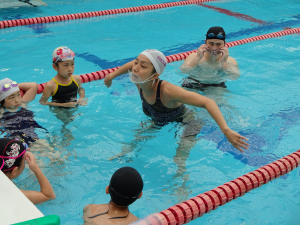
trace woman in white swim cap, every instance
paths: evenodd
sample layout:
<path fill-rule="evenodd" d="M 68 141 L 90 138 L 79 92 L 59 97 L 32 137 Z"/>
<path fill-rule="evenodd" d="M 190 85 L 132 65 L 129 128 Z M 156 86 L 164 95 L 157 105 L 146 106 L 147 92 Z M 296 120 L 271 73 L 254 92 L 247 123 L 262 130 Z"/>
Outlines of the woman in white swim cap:
<path fill-rule="evenodd" d="M 142 52 L 137 58 L 130 62 L 129 62 L 122 66 L 117 70 L 107 75 L 104 81 L 106 86 L 110 87 L 114 78 L 126 73 L 129 72 L 130 80 L 135 83 L 139 91 L 142 101 L 143 109 L 144 113 L 157 123 L 161 124 L 174 121 L 181 122 L 186 114 L 187 109 L 184 104 L 190 105 L 206 109 L 218 125 L 223 133 L 231 144 L 240 151 L 243 152 L 243 149 L 248 149 L 248 144 L 243 140 L 247 140 L 247 139 L 229 128 L 216 103 L 212 100 L 206 97 L 196 93 L 188 91 L 180 87 L 159 79 L 159 77 L 163 72 L 167 64 L 167 60 L 163 53 L 157 50 L 150 49 Z"/>

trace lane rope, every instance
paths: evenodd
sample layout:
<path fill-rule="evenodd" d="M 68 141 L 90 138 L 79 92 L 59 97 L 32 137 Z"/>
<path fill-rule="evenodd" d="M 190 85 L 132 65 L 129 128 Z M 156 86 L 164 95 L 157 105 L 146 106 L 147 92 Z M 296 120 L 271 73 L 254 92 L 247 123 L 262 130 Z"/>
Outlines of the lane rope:
<path fill-rule="evenodd" d="M 85 18 L 102 16 L 115 14 L 119 14 L 135 12 L 153 10 L 157 9 L 173 7 L 194 4 L 201 4 L 201 3 L 218 1 L 220 0 L 190 0 L 188 1 L 182 1 L 166 3 L 150 5 L 133 7 L 107 10 L 90 12 L 63 15 L 53 16 L 41 17 L 21 19 L 12 20 L 0 21 L 0 29 L 8 28 L 10 27 L 30 25 L 34 24 L 49 23 L 62 21 L 69 20 L 81 19 Z"/>
<path fill-rule="evenodd" d="M 276 32 L 262 35 L 248 38 L 231 42 L 225 43 L 228 48 L 240 45 L 257 41 L 284 36 L 289 35 L 300 33 L 300 26 L 299 28 L 295 28 Z M 83 83 L 104 79 L 107 75 L 121 67 L 114 67 L 116 68 L 107 69 L 86 74 L 80 75 L 81 82 Z M 192 50 L 194 51 L 189 51 L 172 55 L 166 57 L 168 62 L 169 63 L 179 61 L 186 59 L 188 55 L 197 51 L 198 50 Z M 40 94 L 42 93 L 46 84 L 46 83 L 39 84 L 39 85 L 37 93 Z"/>
<path fill-rule="evenodd" d="M 132 223 L 138 225 L 179 225 L 187 223 L 210 212 L 227 203 L 244 195 L 248 192 L 288 173 L 300 165 L 300 150 L 297 151 L 271 163 L 237 178 L 220 186 L 181 203 L 155 214 L 153 214 L 136 222 Z"/>

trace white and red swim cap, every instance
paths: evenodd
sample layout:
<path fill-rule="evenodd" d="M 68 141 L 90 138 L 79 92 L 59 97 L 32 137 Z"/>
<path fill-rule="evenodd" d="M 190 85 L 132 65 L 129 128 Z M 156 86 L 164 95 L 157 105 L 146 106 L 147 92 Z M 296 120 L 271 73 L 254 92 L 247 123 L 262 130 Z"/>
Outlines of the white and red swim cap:
<path fill-rule="evenodd" d="M 55 49 L 52 55 L 52 62 L 55 63 L 63 61 L 72 60 L 74 59 L 75 55 L 75 53 L 69 48 L 65 46 L 61 47 L 59 47 Z"/>

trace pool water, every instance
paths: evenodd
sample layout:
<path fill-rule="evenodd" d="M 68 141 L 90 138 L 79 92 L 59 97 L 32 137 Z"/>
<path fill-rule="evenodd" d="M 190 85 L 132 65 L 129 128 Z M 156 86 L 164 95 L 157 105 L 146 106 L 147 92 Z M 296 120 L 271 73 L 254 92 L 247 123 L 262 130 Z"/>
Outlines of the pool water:
<path fill-rule="evenodd" d="M 51 183 L 57 196 L 56 200 L 36 206 L 46 215 L 56 214 L 61 217 L 62 224 L 82 224 L 82 210 L 85 205 L 107 203 L 110 197 L 104 193 L 113 172 L 123 166 L 132 166 L 140 172 L 145 182 L 143 197 L 130 206 L 130 211 L 140 218 L 157 212 L 209 190 L 293 152 L 299 149 L 298 134 L 300 130 L 299 79 L 300 35 L 290 35 L 229 48 L 230 54 L 239 64 L 241 76 L 236 80 L 227 82 L 228 89 L 214 89 L 199 93 L 214 99 L 218 104 L 228 124 L 232 129 L 249 138 L 250 149 L 243 155 L 231 146 L 215 123 L 204 109 L 189 107 L 203 123 L 196 145 L 181 158 L 175 157 L 183 128 L 176 124 L 169 124 L 158 130 L 146 130 L 142 124 L 147 124 L 148 118 L 143 114 L 138 91 L 125 74 L 114 81 L 111 88 L 107 89 L 102 80 L 83 84 L 88 98 L 88 105 L 68 112 L 58 112 L 38 103 L 40 95 L 28 106 L 35 114 L 35 120 L 49 131 L 38 130 L 39 137 L 47 140 L 53 148 L 54 152 L 43 149 L 36 153 L 43 171 Z M 66 45 L 76 53 L 75 74 L 83 74 L 119 66 L 135 57 L 142 51 L 149 48 L 159 49 L 167 55 L 193 50 L 203 43 L 205 33 L 210 26 L 223 26 L 227 34 L 227 41 L 232 41 L 300 26 L 300 2 L 293 0 L 286 1 L 284 7 L 277 1 L 248 1 L 205 2 L 206 7 L 199 5 L 190 5 L 135 13 L 123 14 L 12 28 L 0 30 L 0 40 L 1 78 L 9 77 L 19 83 L 28 81 L 44 83 L 56 75 L 51 64 L 51 54 L 56 47 Z M 299 224 L 300 214 L 299 168 L 290 173 L 263 186 L 190 223 L 191 224 Z M 162 3 L 164 1 L 123 1 L 113 2 L 88 0 L 82 1 L 44 1 L 45 5 L 36 7 L 30 6 L 7 8 L 0 8 L 0 20 L 57 15 Z M 182 61 L 169 64 L 161 78 L 177 85 L 181 84 L 185 75 L 178 71 Z M 39 190 L 39 186 L 33 174 L 26 170 L 15 182 L 20 188 Z M 124 156 L 109 160 L 129 145 L 134 147 Z"/>

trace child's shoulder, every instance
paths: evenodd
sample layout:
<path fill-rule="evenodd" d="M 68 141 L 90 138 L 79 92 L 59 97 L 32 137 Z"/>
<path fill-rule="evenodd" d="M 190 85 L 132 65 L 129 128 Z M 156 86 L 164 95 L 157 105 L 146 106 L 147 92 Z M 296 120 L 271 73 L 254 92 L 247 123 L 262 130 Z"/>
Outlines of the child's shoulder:
<path fill-rule="evenodd" d="M 72 75 L 72 77 L 78 84 L 78 82 L 81 83 L 81 80 L 79 75 Z"/>

